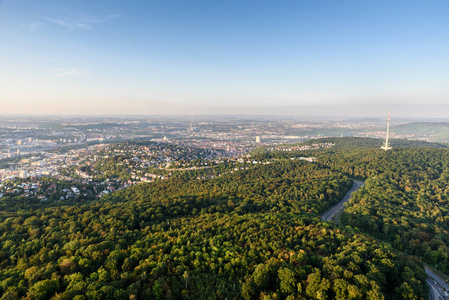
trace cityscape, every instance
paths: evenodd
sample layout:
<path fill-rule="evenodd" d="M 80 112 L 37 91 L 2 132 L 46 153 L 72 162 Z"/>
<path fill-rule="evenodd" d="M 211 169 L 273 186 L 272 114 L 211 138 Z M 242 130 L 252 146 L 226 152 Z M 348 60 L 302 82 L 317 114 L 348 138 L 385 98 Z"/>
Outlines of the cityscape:
<path fill-rule="evenodd" d="M 179 147 L 182 151 L 197 152 L 196 156 L 188 157 L 189 160 L 195 159 L 210 160 L 219 157 L 235 158 L 243 156 L 256 147 L 265 146 L 273 150 L 283 148 L 287 145 L 319 138 L 353 136 L 358 137 L 385 138 L 385 120 L 331 120 L 313 121 L 288 118 L 272 121 L 262 118 L 239 118 L 227 119 L 223 117 L 215 121 L 211 118 L 193 121 L 189 118 L 159 119 L 153 120 L 146 118 L 74 118 L 69 121 L 56 118 L 0 118 L 1 141 L 0 158 L 9 158 L 1 166 L 11 166 L 0 170 L 0 181 L 21 178 L 51 176 L 60 179 L 66 178 L 60 171 L 77 165 L 91 155 L 96 157 L 111 145 L 129 141 L 148 141 L 165 149 L 164 145 Z M 155 153 L 145 149 L 153 157 L 148 166 L 179 160 L 180 156 L 161 150 Z M 393 125 L 390 138 L 432 141 L 441 141 L 430 136 L 423 137 L 419 135 L 396 132 Z M 126 151 L 126 155 L 135 157 L 136 153 L 134 148 L 132 152 Z M 408 123 L 396 124 L 403 129 Z"/>
<path fill-rule="evenodd" d="M 0 204 L 4 217 L 28 209 L 45 210 L 96 207 L 116 203 L 156 190 L 164 197 L 153 203 L 147 196 L 142 199 L 152 213 L 149 219 L 154 224 L 170 224 L 170 217 L 186 214 L 205 214 L 208 219 L 211 213 L 227 215 L 233 211 L 244 215 L 264 208 L 259 205 L 265 205 L 269 215 L 288 212 L 300 215 L 304 212 L 320 217 L 321 222 L 339 223 L 349 216 L 346 209 L 349 204 L 356 206 L 351 196 L 366 189 L 365 184 L 373 179 L 362 180 L 366 171 L 356 171 L 362 166 L 357 163 L 347 169 L 347 161 L 335 169 L 344 154 L 353 152 L 361 161 L 387 149 L 395 157 L 413 149 L 417 151 L 448 150 L 449 144 L 440 141 L 442 135 L 422 137 L 420 131 L 415 135 L 404 134 L 408 127 L 416 128 L 418 122 L 402 122 L 386 120 L 317 119 L 313 121 L 290 118 L 278 118 L 274 121 L 264 117 L 250 118 L 228 117 L 196 119 L 179 117 L 173 118 L 73 118 L 69 120 L 41 117 L 37 119 L 2 119 L 2 144 L 0 164 Z M 434 299 L 447 296 L 446 276 L 438 271 L 446 265 L 433 268 L 426 266 L 422 271 L 427 277 L 425 283 Z M 246 194 L 268 200 L 239 200 L 241 193 L 229 190 L 224 197 L 220 191 L 217 196 L 202 188 L 212 185 L 215 191 L 238 182 L 236 187 L 249 185 Z M 424 254 L 424 260 L 436 262 L 434 250 L 419 250 L 426 245 L 415 239 L 409 250 Z M 184 197 L 217 201 L 225 197 L 227 205 L 220 204 L 208 208 L 196 200 L 180 200 Z M 173 205 L 162 204 L 177 193 L 173 188 L 181 190 L 192 185 L 192 192 L 183 192 L 176 197 Z M 143 292 L 138 290 L 130 292 L 143 298 L 151 296 L 165 298 L 154 291 Z M 286 168 L 294 177 L 283 179 L 274 174 Z M 268 187 L 254 189 L 265 180 L 271 182 Z M 41 232 L 32 229 L 29 237 L 38 238 Z M 434 122 L 420 124 L 425 127 L 435 128 Z M 295 200 L 298 193 L 310 201 Z M 239 294 L 246 298 L 245 282 Z M 305 176 L 300 183 L 293 184 L 298 176 Z M 64 260 L 59 267 L 62 271 L 69 262 Z M 110 275 L 119 280 L 112 267 Z M 444 122 L 437 122 L 437 127 L 446 126 Z M 402 244 L 393 241 L 395 249 Z M 283 196 L 292 192 L 292 186 L 295 192 L 288 197 Z M 404 158 L 394 158 L 394 164 Z M 166 287 L 175 293 L 176 287 Z M 348 191 L 349 182 L 355 182 Z M 283 190 L 289 181 L 289 190 Z M 195 208 L 190 212 L 190 204 Z M 14 291 L 12 284 L 8 290 Z M 111 299 L 117 296 L 104 296 Z M 381 157 L 378 165 L 385 159 Z"/>
<path fill-rule="evenodd" d="M 0 10 L 0 300 L 404 300 L 449 300 L 449 25 L 449 1 L 389 0 L 363 1 L 258 0 L 112 1 L 2 0 Z"/>
<path fill-rule="evenodd" d="M 168 179 L 174 171 L 203 169 L 203 173 L 197 179 L 213 178 L 222 175 L 207 169 L 221 163 L 233 165 L 245 162 L 251 151 L 258 147 L 266 147 L 270 151 L 304 151 L 332 147 L 332 143 L 297 146 L 288 144 L 309 140 L 309 136 L 305 135 L 300 136 L 284 135 L 294 132 L 314 132 L 317 136 L 310 139 L 323 136 L 319 131 L 346 130 L 346 134 L 350 134 L 352 130 L 366 130 L 375 126 L 374 121 L 363 126 L 359 123 L 341 122 L 305 123 L 294 123 L 287 121 L 270 122 L 254 120 L 242 120 L 237 122 L 222 120 L 218 122 L 208 121 L 195 122 L 180 119 L 173 123 L 169 120 L 149 121 L 123 120 L 112 127 L 111 119 L 99 120 L 76 120 L 77 124 L 58 124 L 56 120 L 48 119 L 45 123 L 42 119 L 35 123 L 28 121 L 4 121 L 2 153 L 4 159 L 0 161 L 0 197 L 12 194 L 17 196 L 34 197 L 41 201 L 73 199 L 83 197 L 98 197 L 140 183 Z M 110 168 L 120 169 L 110 173 L 106 165 Z"/>

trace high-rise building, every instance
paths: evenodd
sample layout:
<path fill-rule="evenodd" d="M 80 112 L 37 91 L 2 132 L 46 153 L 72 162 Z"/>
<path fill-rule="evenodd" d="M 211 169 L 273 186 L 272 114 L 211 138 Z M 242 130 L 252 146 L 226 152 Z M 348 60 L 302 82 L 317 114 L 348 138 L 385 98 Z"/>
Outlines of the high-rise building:
<path fill-rule="evenodd" d="M 260 136 L 256 136 L 256 143 L 261 143 L 261 137 Z"/>
<path fill-rule="evenodd" d="M 23 179 L 27 178 L 28 176 L 27 170 L 22 170 L 20 174 L 20 177 Z"/>

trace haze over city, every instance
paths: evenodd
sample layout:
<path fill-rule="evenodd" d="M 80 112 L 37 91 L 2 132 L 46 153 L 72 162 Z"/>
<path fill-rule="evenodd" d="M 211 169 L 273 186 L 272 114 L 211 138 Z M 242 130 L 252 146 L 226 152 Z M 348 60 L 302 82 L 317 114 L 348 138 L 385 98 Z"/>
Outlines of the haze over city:
<path fill-rule="evenodd" d="M 154 299 L 331 300 L 368 299 L 441 300 L 449 297 L 449 0 L 287 0 L 283 1 L 225 0 L 116 1 L 0 0 L 0 299 L 100 299 L 111 300 Z"/>
<path fill-rule="evenodd" d="M 0 83 L 1 114 L 8 115 L 178 115 L 223 114 L 380 116 L 384 117 L 389 109 L 397 117 L 417 117 L 426 118 L 445 117 L 448 113 L 447 97 L 449 90 L 449 30 L 449 1 L 282 1 L 140 1 L 131 3 L 119 1 L 7 1 L 0 1 L 0 54 L 1 58 Z"/>

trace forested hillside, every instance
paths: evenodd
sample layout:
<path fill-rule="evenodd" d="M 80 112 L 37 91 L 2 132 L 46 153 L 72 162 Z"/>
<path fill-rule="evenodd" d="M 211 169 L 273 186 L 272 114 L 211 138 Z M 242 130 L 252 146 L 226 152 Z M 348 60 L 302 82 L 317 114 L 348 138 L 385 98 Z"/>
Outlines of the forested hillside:
<path fill-rule="evenodd" d="M 359 228 L 375 237 L 389 242 L 396 248 L 419 257 L 446 273 L 449 273 L 449 215 L 448 183 L 449 175 L 449 151 L 442 149 L 411 149 L 401 148 L 386 152 L 380 149 L 360 150 L 320 154 L 319 162 L 336 170 L 340 170 L 349 176 L 360 178 L 366 178 L 365 187 L 351 199 L 350 203 L 342 218 L 344 224 Z"/>
<path fill-rule="evenodd" d="M 398 134 L 412 135 L 416 137 L 424 137 L 433 141 L 440 142 L 445 142 L 445 143 L 449 142 L 449 135 L 448 133 L 449 123 L 445 122 L 418 122 L 414 123 L 410 123 L 397 125 L 391 127 L 391 132 Z"/>
<path fill-rule="evenodd" d="M 449 163 L 449 150 L 436 148 L 445 148 L 444 144 L 408 141 L 408 147 L 398 143 L 396 139 L 392 142 L 394 149 L 386 152 L 373 145 L 375 140 L 356 138 L 331 138 L 314 141 L 335 143 L 335 146 L 324 151 L 268 152 L 263 152 L 253 155 L 259 159 L 275 159 L 293 157 L 307 154 L 316 156 L 318 163 L 353 178 L 365 180 L 365 187 L 352 198 L 342 217 L 342 224 L 361 229 L 373 237 L 389 242 L 396 248 L 406 253 L 415 255 L 440 270 L 449 275 L 449 201 L 448 197 Z M 431 147 L 424 147 L 427 143 Z"/>
<path fill-rule="evenodd" d="M 12 210 L 0 212 L 0 291 L 3 299 L 247 299 L 425 299 L 427 293 L 423 268 L 418 259 L 401 254 L 389 246 L 349 228 L 343 228 L 319 221 L 319 214 L 337 202 L 353 184 L 347 175 L 358 175 L 347 170 L 343 173 L 328 166 L 333 154 L 319 158 L 324 164 L 312 164 L 298 161 L 282 160 L 226 174 L 219 178 L 207 180 L 187 180 L 179 178 L 148 184 L 143 184 L 105 196 L 99 200 L 64 206 Z"/>

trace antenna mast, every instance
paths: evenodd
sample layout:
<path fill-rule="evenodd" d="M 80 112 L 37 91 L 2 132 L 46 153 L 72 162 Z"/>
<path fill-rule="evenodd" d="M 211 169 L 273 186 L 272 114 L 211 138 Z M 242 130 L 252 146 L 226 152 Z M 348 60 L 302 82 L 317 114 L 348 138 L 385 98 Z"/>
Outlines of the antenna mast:
<path fill-rule="evenodd" d="M 389 133 L 390 117 L 390 113 L 389 111 L 388 117 L 387 130 L 385 143 L 384 144 L 381 148 L 382 149 L 386 151 L 392 149 L 392 148 L 389 143 Z"/>

